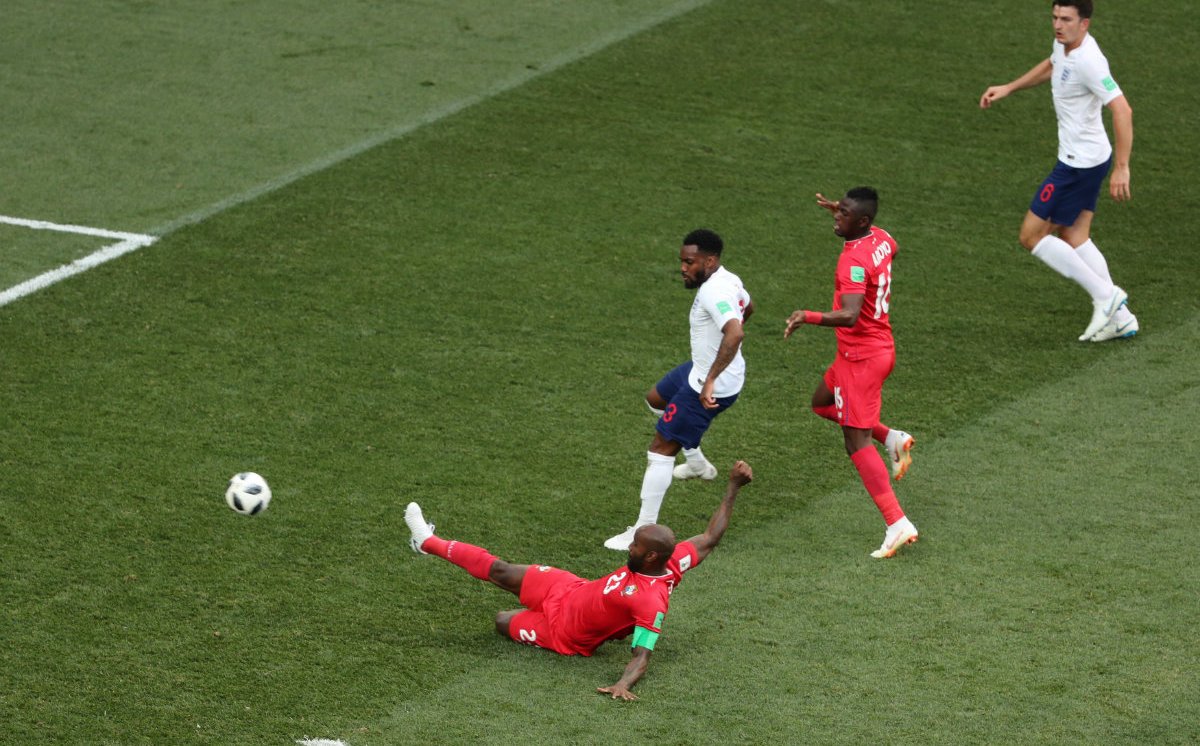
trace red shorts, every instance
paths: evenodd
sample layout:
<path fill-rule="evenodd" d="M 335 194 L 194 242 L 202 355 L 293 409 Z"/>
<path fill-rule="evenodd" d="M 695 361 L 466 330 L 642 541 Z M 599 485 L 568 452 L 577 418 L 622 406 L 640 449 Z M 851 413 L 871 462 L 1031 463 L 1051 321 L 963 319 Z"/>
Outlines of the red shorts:
<path fill-rule="evenodd" d="M 839 356 L 825 372 L 824 381 L 828 389 L 833 392 L 839 425 L 861 429 L 871 429 L 880 422 L 882 384 L 894 369 L 895 355 L 894 351 L 853 362 Z"/>
<path fill-rule="evenodd" d="M 565 570 L 543 565 L 530 567 L 522 582 L 519 600 L 526 610 L 515 615 L 509 622 L 509 637 L 517 642 L 542 647 L 564 655 L 590 655 L 592 651 L 584 651 L 573 648 L 560 639 L 557 628 L 558 614 L 562 597 L 573 588 L 587 581 Z"/>

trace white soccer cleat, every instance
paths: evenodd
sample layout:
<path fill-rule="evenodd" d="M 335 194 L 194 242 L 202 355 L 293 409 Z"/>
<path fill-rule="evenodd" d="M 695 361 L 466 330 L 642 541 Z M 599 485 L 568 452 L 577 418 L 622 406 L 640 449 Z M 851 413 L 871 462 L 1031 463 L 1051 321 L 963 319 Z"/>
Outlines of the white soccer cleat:
<path fill-rule="evenodd" d="M 1138 334 L 1140 328 L 1136 317 L 1131 315 L 1130 320 L 1119 326 L 1115 319 L 1111 321 L 1092 337 L 1090 339 L 1091 342 L 1099 342 L 1117 339 L 1130 338 Z"/>
<path fill-rule="evenodd" d="M 1100 331 L 1105 325 L 1109 323 L 1121 306 L 1126 304 L 1128 297 L 1127 293 L 1119 287 L 1115 286 L 1111 296 L 1106 300 L 1094 303 L 1093 315 L 1089 324 L 1083 334 L 1079 336 L 1079 341 L 1088 341 Z"/>
<path fill-rule="evenodd" d="M 637 527 L 633 526 L 629 526 L 625 531 L 610 538 L 604 541 L 604 547 L 617 551 L 627 551 L 632 543 L 636 532 Z"/>
<path fill-rule="evenodd" d="M 420 506 L 415 502 L 410 502 L 407 506 L 405 512 L 405 521 L 411 533 L 410 546 L 414 552 L 421 554 L 428 554 L 420 548 L 426 540 L 434 535 L 434 524 L 425 521 Z"/>
<path fill-rule="evenodd" d="M 706 461 L 704 467 L 698 471 L 693 468 L 690 462 L 686 461 L 674 467 L 673 472 L 674 479 L 679 480 L 685 480 L 695 478 L 699 478 L 708 481 L 714 480 L 718 473 L 717 468 L 711 463 Z"/>
<path fill-rule="evenodd" d="M 915 444 L 914 438 L 909 434 L 901 430 L 890 429 L 885 441 L 885 447 L 890 457 L 891 463 L 891 470 L 894 480 L 899 480 L 905 476 L 911 465 L 912 461 L 911 450 Z"/>
<path fill-rule="evenodd" d="M 914 543 L 918 540 L 918 531 L 906 516 L 887 528 L 885 538 L 880 548 L 872 552 L 870 556 L 874 558 L 892 558 L 902 546 Z"/>

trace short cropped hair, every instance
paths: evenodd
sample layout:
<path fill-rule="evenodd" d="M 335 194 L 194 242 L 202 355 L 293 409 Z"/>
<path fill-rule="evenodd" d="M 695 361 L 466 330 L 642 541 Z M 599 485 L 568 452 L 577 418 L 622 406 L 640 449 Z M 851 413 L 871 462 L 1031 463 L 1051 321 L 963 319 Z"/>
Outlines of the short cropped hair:
<path fill-rule="evenodd" d="M 868 216 L 872 220 L 874 220 L 878 207 L 878 194 L 876 190 L 870 187 L 864 186 L 852 188 L 846 193 L 845 198 L 855 202 L 857 210 L 860 214 Z"/>
<path fill-rule="evenodd" d="M 686 246 L 694 245 L 703 253 L 720 256 L 723 249 L 723 242 L 720 236 L 716 233 L 710 230 L 704 229 L 696 229 L 687 234 L 684 238 L 682 245 Z"/>
<path fill-rule="evenodd" d="M 1052 7 L 1075 7 L 1081 19 L 1088 19 L 1092 17 L 1093 13 L 1093 4 L 1092 0 L 1053 0 Z"/>

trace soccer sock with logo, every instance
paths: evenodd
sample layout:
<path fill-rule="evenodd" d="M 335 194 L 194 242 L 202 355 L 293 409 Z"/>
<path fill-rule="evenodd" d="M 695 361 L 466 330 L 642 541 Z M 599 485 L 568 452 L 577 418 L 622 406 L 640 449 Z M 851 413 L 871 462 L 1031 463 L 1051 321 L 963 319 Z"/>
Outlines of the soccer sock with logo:
<path fill-rule="evenodd" d="M 675 460 L 673 456 L 668 456 L 648 451 L 647 455 L 648 461 L 641 490 L 641 506 L 639 516 L 636 523 L 637 526 L 656 523 L 663 500 L 672 480 L 672 474 Z"/>
<path fill-rule="evenodd" d="M 888 471 L 874 445 L 868 445 L 850 456 L 852 462 L 858 471 L 865 487 L 881 513 L 887 525 L 891 525 L 905 516 L 899 504 L 890 482 Z"/>
<path fill-rule="evenodd" d="M 1077 253 L 1068 243 L 1053 235 L 1047 235 L 1034 247 L 1031 253 L 1056 271 L 1079 285 L 1097 302 L 1107 300 L 1113 294 L 1113 283 L 1097 274 Z"/>
<path fill-rule="evenodd" d="M 1077 254 L 1097 275 L 1110 282 L 1112 281 L 1106 259 L 1093 241 L 1089 239 L 1075 249 Z M 1133 318 L 1132 312 L 1123 305 L 1114 316 L 1117 326 L 1123 326 Z"/>
<path fill-rule="evenodd" d="M 426 552 L 443 558 L 452 563 L 461 567 L 474 577 L 486 581 L 490 580 L 490 570 L 493 564 L 498 558 L 483 548 L 458 541 L 446 540 L 436 536 L 432 536 L 422 543 L 421 549 Z"/>

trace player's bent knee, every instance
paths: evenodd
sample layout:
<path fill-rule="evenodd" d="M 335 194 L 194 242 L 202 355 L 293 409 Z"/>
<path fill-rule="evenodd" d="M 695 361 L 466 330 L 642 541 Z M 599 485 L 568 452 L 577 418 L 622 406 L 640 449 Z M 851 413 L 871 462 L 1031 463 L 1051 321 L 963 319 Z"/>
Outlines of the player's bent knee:
<path fill-rule="evenodd" d="M 491 566 L 488 579 L 497 586 L 519 596 L 521 585 L 530 565 L 517 565 L 498 559 Z"/>
<path fill-rule="evenodd" d="M 503 560 L 498 559 L 492 563 L 489 572 L 489 579 L 497 584 L 502 586 L 507 585 L 512 581 L 512 571 L 514 566 Z"/>
<path fill-rule="evenodd" d="M 1043 238 L 1055 232 L 1056 226 L 1048 221 L 1042 219 L 1030 212 L 1020 229 L 1018 239 L 1023 248 L 1029 251 L 1033 250 Z"/>
<path fill-rule="evenodd" d="M 1042 239 L 1048 234 L 1040 232 L 1030 232 L 1022 231 L 1019 237 L 1019 241 L 1022 247 L 1028 251 L 1032 251 Z"/>
<path fill-rule="evenodd" d="M 497 614 L 495 621 L 495 626 L 497 633 L 505 637 L 511 637 L 510 632 L 510 626 L 512 619 L 520 612 L 516 610 L 502 611 Z"/>

